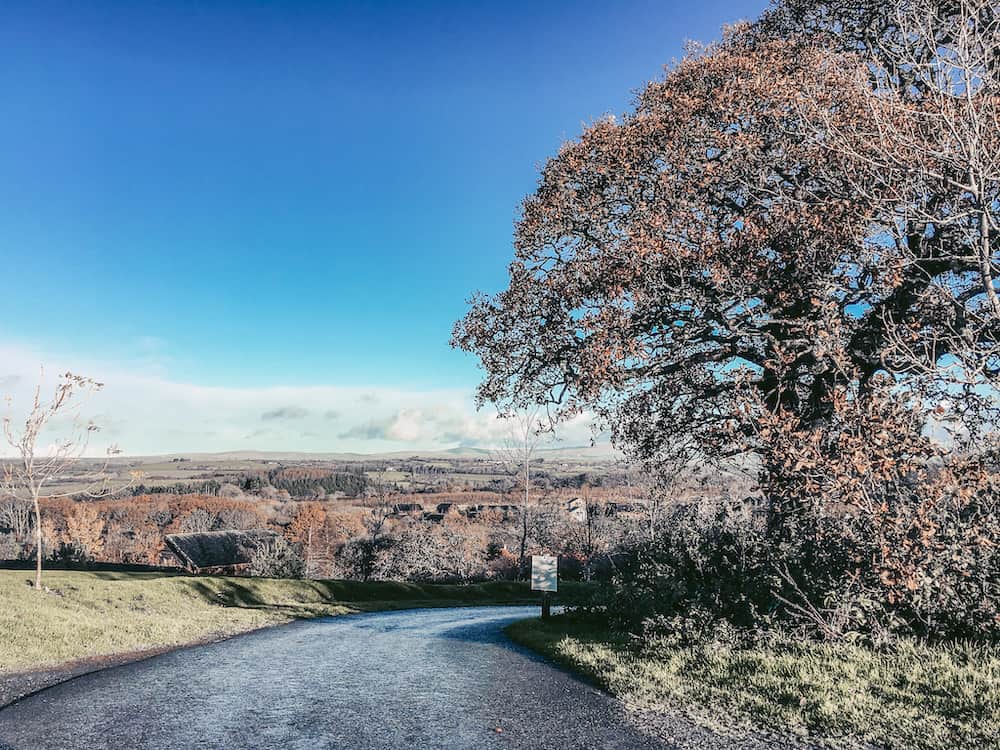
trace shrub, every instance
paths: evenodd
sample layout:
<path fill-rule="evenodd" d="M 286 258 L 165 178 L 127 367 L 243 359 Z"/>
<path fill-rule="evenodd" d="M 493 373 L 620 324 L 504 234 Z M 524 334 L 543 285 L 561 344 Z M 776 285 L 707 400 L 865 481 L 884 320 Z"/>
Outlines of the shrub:
<path fill-rule="evenodd" d="M 973 451 L 959 444 L 947 446 L 928 438 L 924 413 L 898 394 L 884 391 L 867 394 L 855 393 L 837 398 L 829 422 L 813 427 L 795 426 L 780 414 L 763 423 L 762 433 L 768 440 L 764 481 L 769 501 L 768 546 L 775 597 L 789 615 L 812 625 L 829 638 L 852 632 L 882 637 L 903 631 L 929 637 L 995 637 L 1000 634 L 1000 484 L 995 473 L 996 455 L 981 444 Z"/>
<path fill-rule="evenodd" d="M 657 541 L 635 546 L 617 575 L 609 608 L 634 632 L 667 634 L 682 641 L 696 640 L 724 622 L 742 628 L 759 628 L 779 621 L 831 640 L 855 634 L 879 643 L 903 634 L 934 638 L 990 639 L 1000 636 L 1000 483 L 987 456 L 933 454 L 910 463 L 897 457 L 907 453 L 897 444 L 883 444 L 862 432 L 847 441 L 840 434 L 837 447 L 864 445 L 852 452 L 805 455 L 801 446 L 818 445 L 802 437 L 787 444 L 788 467 L 771 475 L 769 504 L 729 501 L 677 505 L 670 509 Z M 894 464 L 877 454 L 891 450 L 898 454 Z"/>
<path fill-rule="evenodd" d="M 771 600 L 768 594 L 764 542 L 764 523 L 754 501 L 721 500 L 723 501 L 674 505 L 668 509 L 659 539 L 636 546 L 614 578 L 610 608 L 632 630 L 671 631 L 674 617 L 702 619 L 706 613 L 741 626 L 749 626 L 757 622 L 759 614 L 767 609 Z"/>
<path fill-rule="evenodd" d="M 358 536 L 346 542 L 340 551 L 336 561 L 339 571 L 344 577 L 357 580 L 383 579 L 387 577 L 387 556 L 396 542 L 395 538 L 388 535 L 382 535 L 373 539 L 369 536 Z"/>
<path fill-rule="evenodd" d="M 255 547 L 251 556 L 249 571 L 251 575 L 259 577 L 282 578 L 303 578 L 305 571 L 305 562 L 297 549 L 282 537 L 276 537 L 272 540 L 265 542 Z"/>
<path fill-rule="evenodd" d="M 8 532 L 0 532 L 0 560 L 17 560 L 21 559 L 25 556 L 26 546 L 14 533 Z"/>

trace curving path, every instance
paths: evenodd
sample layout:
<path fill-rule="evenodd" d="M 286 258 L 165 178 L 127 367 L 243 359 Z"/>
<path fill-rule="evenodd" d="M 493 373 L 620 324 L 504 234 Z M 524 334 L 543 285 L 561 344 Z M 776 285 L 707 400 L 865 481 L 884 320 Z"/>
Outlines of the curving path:
<path fill-rule="evenodd" d="M 665 746 L 634 729 L 616 701 L 508 641 L 500 629 L 514 620 L 537 615 L 537 608 L 484 607 L 379 613 L 299 622 L 86 675 L 43 691 L 0 710 L 0 750 L 86 750 L 142 748 L 228 750 L 431 749 L 543 748 L 547 750 L 661 748 Z"/>

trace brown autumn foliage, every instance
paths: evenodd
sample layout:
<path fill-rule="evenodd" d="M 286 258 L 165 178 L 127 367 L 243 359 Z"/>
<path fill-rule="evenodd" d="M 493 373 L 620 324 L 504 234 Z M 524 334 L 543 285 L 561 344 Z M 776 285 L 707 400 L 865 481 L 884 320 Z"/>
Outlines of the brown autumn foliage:
<path fill-rule="evenodd" d="M 292 522 L 289 526 L 289 536 L 292 541 L 306 543 L 326 524 L 326 510 L 321 503 L 315 502 L 298 503 Z"/>
<path fill-rule="evenodd" d="M 317 568 L 317 556 L 321 555 L 321 549 L 329 550 L 329 538 L 320 538 L 327 529 L 327 513 L 323 505 L 317 502 L 306 502 L 298 505 L 294 516 L 288 528 L 288 535 L 290 540 L 299 544 L 302 550 L 305 573 L 308 578 Z"/>
<path fill-rule="evenodd" d="M 792 428 L 794 422 L 777 413 L 760 420 L 760 439 L 767 441 L 769 452 L 767 486 L 771 487 L 768 539 L 775 547 L 770 560 L 777 570 L 776 591 L 785 607 L 816 625 L 826 636 L 839 637 L 852 630 L 880 633 L 900 628 L 931 634 L 973 636 L 996 632 L 1000 625 L 995 584 L 1000 562 L 1000 490 L 994 454 L 950 448 L 923 435 L 924 413 L 885 390 L 866 397 L 842 391 L 834 395 L 832 420 L 821 428 Z"/>
<path fill-rule="evenodd" d="M 48 499 L 42 501 L 46 555 L 71 564 L 109 563 L 133 565 L 178 565 L 165 548 L 164 538 L 167 534 L 245 528 L 267 528 L 282 534 L 286 540 L 255 568 L 260 574 L 457 582 L 522 576 L 511 549 L 519 549 L 523 531 L 515 508 L 503 513 L 469 512 L 485 500 L 505 500 L 504 496 L 479 492 L 414 495 L 410 498 L 453 499 L 463 510 L 429 518 L 421 511 L 395 511 L 389 501 L 405 497 L 387 487 L 384 505 L 367 501 L 276 501 L 253 495 L 240 499 L 198 494 L 176 495 L 164 493 L 98 500 Z M 560 554 L 566 563 L 565 575 L 583 577 L 583 565 L 599 558 L 605 560 L 643 523 L 632 516 L 602 516 L 589 546 L 577 544 L 582 537 L 560 503 L 554 503 L 543 513 L 533 514 L 526 543 L 529 553 Z M 0 553 L 5 558 L 24 559 L 33 554 L 30 513 L 14 505 L 0 508 Z M 600 497 L 601 512 L 614 494 Z M 378 510 L 378 524 L 372 524 L 372 510 Z"/>
<path fill-rule="evenodd" d="M 65 535 L 69 543 L 78 550 L 81 556 L 87 559 L 94 559 L 102 553 L 104 546 L 104 540 L 105 522 L 98 510 L 92 503 L 76 503 L 65 516 L 66 530 Z"/>

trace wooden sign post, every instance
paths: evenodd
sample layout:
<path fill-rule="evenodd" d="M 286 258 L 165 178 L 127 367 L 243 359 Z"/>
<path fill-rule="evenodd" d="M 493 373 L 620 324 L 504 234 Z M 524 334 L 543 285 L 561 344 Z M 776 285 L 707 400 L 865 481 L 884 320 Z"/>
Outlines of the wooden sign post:
<path fill-rule="evenodd" d="M 541 615 L 543 619 L 549 619 L 551 612 L 551 594 L 558 590 L 558 558 L 554 556 L 542 556 L 532 555 L 531 588 L 542 592 L 542 610 Z"/>

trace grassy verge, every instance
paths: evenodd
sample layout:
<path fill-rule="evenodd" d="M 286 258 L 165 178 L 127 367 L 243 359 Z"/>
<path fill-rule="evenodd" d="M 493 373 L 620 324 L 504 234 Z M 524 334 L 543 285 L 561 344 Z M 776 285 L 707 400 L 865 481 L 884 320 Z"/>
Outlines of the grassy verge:
<path fill-rule="evenodd" d="M 386 582 L 317 581 L 239 578 L 211 576 L 199 577 L 145 573 L 53 571 L 44 576 L 49 592 L 37 592 L 28 587 L 33 574 L 27 571 L 0 570 L 0 672 L 24 671 L 76 659 L 160 648 L 222 637 L 296 619 L 368 611 L 417 607 L 528 603 L 536 600 L 524 583 L 499 582 L 465 586 L 433 585 Z M 585 586 L 569 586 L 568 601 L 585 595 Z"/>
<path fill-rule="evenodd" d="M 682 711 L 707 727 L 729 731 L 753 728 L 786 730 L 835 747 L 863 747 L 872 745 L 898 750 L 953 750 L 957 748 L 1000 748 L 1000 646 L 961 644 L 929 645 L 907 640 L 890 652 L 877 652 L 852 644 L 826 644 L 787 640 L 763 646 L 732 648 L 715 642 L 676 648 L 654 643 L 639 650 L 597 620 L 561 616 L 543 624 L 540 620 L 520 621 L 507 629 L 513 639 L 586 675 L 630 705 L 647 711 Z"/>

